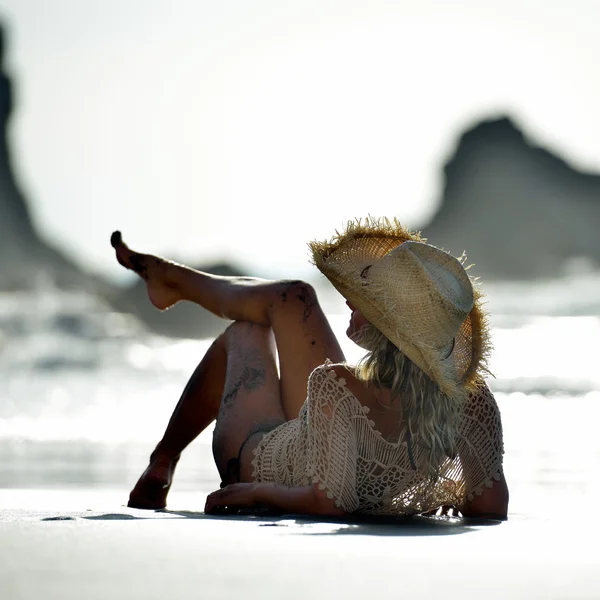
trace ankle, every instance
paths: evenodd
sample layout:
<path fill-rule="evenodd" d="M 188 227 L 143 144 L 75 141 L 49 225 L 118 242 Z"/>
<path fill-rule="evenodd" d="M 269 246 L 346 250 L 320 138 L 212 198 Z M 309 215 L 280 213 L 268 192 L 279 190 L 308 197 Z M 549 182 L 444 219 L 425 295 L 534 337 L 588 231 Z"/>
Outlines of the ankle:
<path fill-rule="evenodd" d="M 176 451 L 165 446 L 159 443 L 155 449 L 150 456 L 150 462 L 153 463 L 157 462 L 164 463 L 171 463 L 173 466 L 176 465 L 180 458 L 180 452 Z"/>

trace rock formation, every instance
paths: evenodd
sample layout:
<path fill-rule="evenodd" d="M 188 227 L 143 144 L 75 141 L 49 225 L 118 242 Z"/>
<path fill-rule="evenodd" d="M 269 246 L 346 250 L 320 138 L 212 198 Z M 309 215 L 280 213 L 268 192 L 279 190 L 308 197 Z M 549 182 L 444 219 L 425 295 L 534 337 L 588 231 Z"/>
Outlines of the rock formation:
<path fill-rule="evenodd" d="M 33 288 L 41 278 L 45 281 L 51 281 L 62 287 L 88 287 L 91 283 L 91 278 L 85 275 L 71 262 L 58 251 L 42 240 L 35 229 L 26 201 L 15 178 L 10 150 L 7 139 L 8 130 L 13 109 L 13 92 L 11 80 L 4 70 L 5 40 L 4 29 L 0 23 L 0 289 L 5 290 Z"/>
<path fill-rule="evenodd" d="M 459 255 L 465 247 L 469 252 L 469 263 L 476 263 L 471 273 L 484 275 L 486 280 L 548 278 L 560 276 L 568 262 L 583 258 L 600 267 L 600 236 L 596 233 L 600 222 L 600 175 L 583 173 L 571 167 L 562 159 L 535 145 L 506 117 L 478 124 L 461 137 L 454 155 L 445 167 L 445 186 L 438 211 L 423 232 L 434 243 Z M 12 82 L 4 69 L 4 30 L 0 23 L 0 290 L 29 289 L 46 280 L 61 288 L 87 290 L 111 303 L 116 309 L 134 314 L 160 334 L 187 337 L 207 337 L 222 331 L 227 324 L 197 307 L 183 302 L 166 313 L 157 312 L 147 300 L 142 282 L 125 291 L 81 271 L 67 258 L 40 237 L 14 175 L 7 137 L 13 105 Z M 200 269 L 219 274 L 243 274 L 228 265 L 204 265 Z"/>
<path fill-rule="evenodd" d="M 456 255 L 468 249 L 468 263 L 474 263 L 472 273 L 486 278 L 511 279 L 545 278 L 560 276 L 568 262 L 583 258 L 600 267 L 600 237 L 597 232 L 600 221 L 600 175 L 583 173 L 569 166 L 566 162 L 542 148 L 536 146 L 507 118 L 483 122 L 465 133 L 460 140 L 455 154 L 445 166 L 445 186 L 439 210 L 422 232 L 436 245 L 442 246 Z"/>

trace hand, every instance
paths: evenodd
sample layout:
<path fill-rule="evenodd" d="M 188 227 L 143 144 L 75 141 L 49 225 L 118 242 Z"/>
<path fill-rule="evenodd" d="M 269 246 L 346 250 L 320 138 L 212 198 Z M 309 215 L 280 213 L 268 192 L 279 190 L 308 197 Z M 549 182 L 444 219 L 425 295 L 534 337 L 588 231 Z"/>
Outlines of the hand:
<path fill-rule="evenodd" d="M 212 514 L 222 512 L 227 508 L 232 509 L 251 507 L 256 506 L 256 489 L 258 484 L 254 483 L 235 483 L 218 490 L 208 495 L 204 510 L 206 514 Z"/>

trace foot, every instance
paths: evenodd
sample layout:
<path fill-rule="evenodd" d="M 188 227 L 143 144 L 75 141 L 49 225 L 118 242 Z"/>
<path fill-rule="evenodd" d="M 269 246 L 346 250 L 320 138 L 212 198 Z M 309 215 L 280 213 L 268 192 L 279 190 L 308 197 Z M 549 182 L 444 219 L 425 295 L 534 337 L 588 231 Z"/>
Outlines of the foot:
<path fill-rule="evenodd" d="M 183 298 L 175 282 L 175 276 L 178 265 L 153 255 L 141 254 L 131 250 L 123 241 L 119 231 L 115 231 L 111 237 L 111 245 L 115 248 L 117 261 L 126 268 L 133 271 L 146 281 L 148 296 L 153 305 L 162 310 L 166 310 Z"/>
<path fill-rule="evenodd" d="M 157 510 L 166 508 L 166 499 L 171 486 L 176 465 L 179 459 L 172 459 L 160 456 L 152 456 L 150 460 L 150 464 L 140 478 L 131 492 L 127 506 L 133 508 Z"/>

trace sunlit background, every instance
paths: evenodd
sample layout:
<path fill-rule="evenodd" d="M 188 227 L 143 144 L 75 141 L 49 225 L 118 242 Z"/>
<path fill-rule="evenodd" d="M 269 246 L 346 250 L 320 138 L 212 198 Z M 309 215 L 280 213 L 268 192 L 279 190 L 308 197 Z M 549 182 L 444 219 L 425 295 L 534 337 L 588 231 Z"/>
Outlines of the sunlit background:
<path fill-rule="evenodd" d="M 81 267 L 124 286 L 133 280 L 115 264 L 108 239 L 118 227 L 132 245 L 196 264 L 224 260 L 251 274 L 314 278 L 305 242 L 328 236 L 356 215 L 394 216 L 415 229 L 426 226 L 442 202 L 445 167 L 464 133 L 481 121 L 508 115 L 529 139 L 582 171 L 600 172 L 600 71 L 599 2 L 506 0 L 502 4 L 476 1 L 305 0 L 301 1 L 2 0 L 0 14 L 7 29 L 4 70 L 12 80 L 15 104 L 8 134 L 16 175 L 39 233 Z M 101 292 L 62 290 L 42 280 L 35 288 L 0 293 L 0 488 L 117 487 L 124 498 L 157 440 L 189 374 L 215 334 L 206 332 L 200 340 L 176 339 L 149 330 Z M 598 496 L 600 381 L 596 364 L 600 319 L 600 277 L 597 271 L 572 271 L 565 277 L 545 281 L 489 282 L 495 349 L 490 383 L 504 416 L 507 476 L 512 492 L 511 511 L 524 512 L 589 502 Z M 219 483 L 210 459 L 209 432 L 181 464 L 177 490 L 209 490 Z M 346 318 L 327 304 L 335 330 L 343 336 Z M 200 317 L 199 309 L 183 320 L 184 334 Z M 357 358 L 357 348 L 345 342 L 348 359 Z M 543 219 L 530 225 L 544 234 Z"/>
<path fill-rule="evenodd" d="M 441 168 L 454 150 L 459 135 L 476 121 L 507 113 L 537 141 L 578 167 L 600 170 L 599 55 L 600 6 L 595 0 L 567 2 L 507 0 L 500 4 L 470 0 L 369 0 L 242 1 L 78 0 L 2 0 L 0 10 L 9 28 L 6 68 L 13 74 L 17 104 L 10 133 L 18 172 L 39 229 L 83 265 L 113 278 L 121 276 L 112 263 L 107 241 L 111 230 L 121 228 L 133 244 L 187 260 L 229 259 L 252 271 L 268 274 L 310 273 L 305 243 L 310 239 L 328 236 L 346 220 L 364 214 L 397 216 L 412 227 L 424 226 L 437 206 L 441 192 Z"/>

